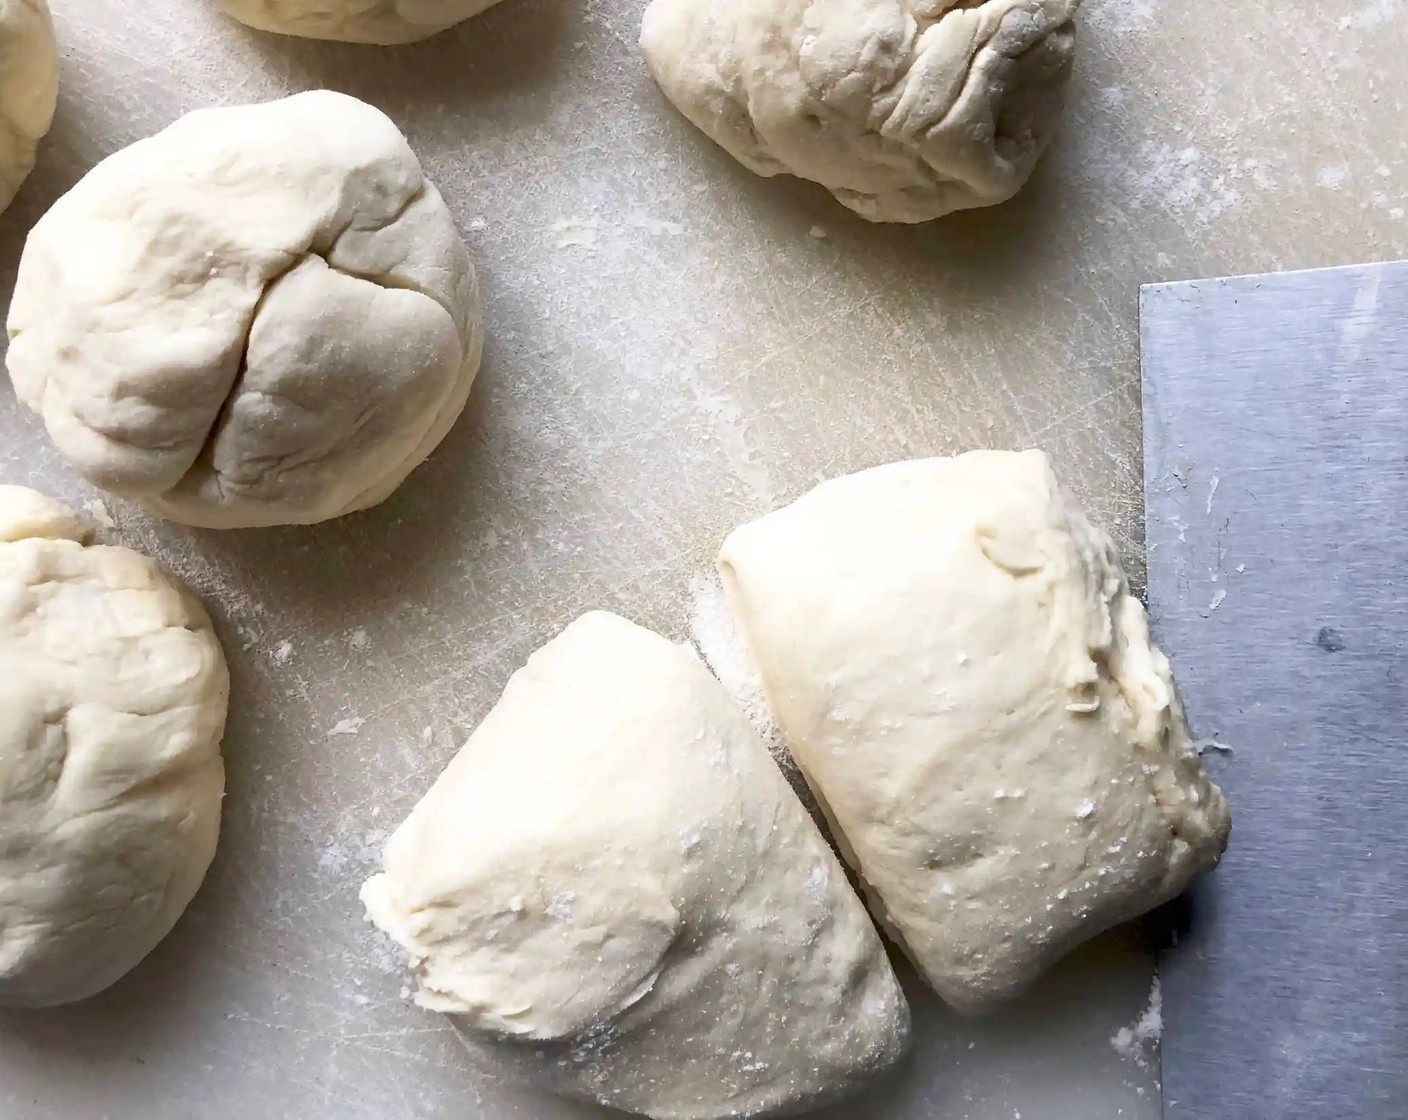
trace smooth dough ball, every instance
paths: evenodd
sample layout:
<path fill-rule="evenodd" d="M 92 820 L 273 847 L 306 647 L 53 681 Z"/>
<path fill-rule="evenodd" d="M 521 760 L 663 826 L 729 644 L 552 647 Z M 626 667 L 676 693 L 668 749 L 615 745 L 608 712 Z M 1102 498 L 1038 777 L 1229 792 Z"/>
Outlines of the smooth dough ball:
<path fill-rule="evenodd" d="M 1144 608 L 1130 593 L 1111 541 L 1063 494 L 1042 452 L 987 452 L 893 464 L 824 483 L 792 505 L 735 531 L 722 547 L 720 570 L 791 751 L 843 836 L 883 918 L 945 1001 L 964 1011 L 983 1011 L 1020 992 L 1078 943 L 1167 901 L 1217 863 L 1228 839 L 1229 815 L 1223 796 L 1202 771 L 1165 656 L 1151 643 Z"/>
<path fill-rule="evenodd" d="M 373 506 L 387 497 L 440 442 L 462 410 L 481 359 L 482 313 L 474 269 L 446 205 L 396 128 L 382 113 L 350 97 L 319 90 L 268 104 L 198 111 L 102 162 L 54 205 L 31 232 L 23 254 L 10 313 L 8 367 L 19 400 L 41 415 L 59 450 L 95 485 L 140 501 L 171 520 L 217 528 L 317 522 Z"/>
<path fill-rule="evenodd" d="M 35 164 L 37 144 L 49 131 L 56 108 L 58 84 L 58 52 L 50 14 L 45 0 L 0 0 L 0 210 L 7 208 Z"/>
<path fill-rule="evenodd" d="M 438 33 L 487 9 L 498 0 L 218 0 L 226 14 L 258 30 L 313 38 L 382 45 L 394 45 L 414 42 Z"/>
<path fill-rule="evenodd" d="M 578 619 L 513 676 L 495 708 L 389 842 L 383 873 L 367 881 L 361 894 L 372 920 L 407 950 L 418 981 L 417 1003 L 448 1015 L 512 1074 L 563 1093 L 664 1120 L 771 1115 L 842 1094 L 896 1060 L 908 1040 L 909 1011 L 878 937 L 835 858 L 742 713 L 693 653 L 614 615 L 593 612 Z"/>
<path fill-rule="evenodd" d="M 845 205 L 870 221 L 923 222 L 951 212 L 1006 201 L 1022 187 L 1059 121 L 1072 66 L 1076 0 L 782 0 L 653 0 L 643 18 L 641 43 L 648 66 L 662 90 L 689 120 L 746 166 L 764 177 L 786 172 L 822 184 Z"/>
<path fill-rule="evenodd" d="M 87 529 L 66 508 L 29 490 L 0 485 L 0 1005 L 48 1006 L 86 998 L 108 987 L 140 962 L 168 933 L 196 892 L 215 853 L 225 778 L 219 749 L 228 702 L 228 675 L 220 646 L 202 606 L 154 562 L 125 548 L 87 545 Z"/>

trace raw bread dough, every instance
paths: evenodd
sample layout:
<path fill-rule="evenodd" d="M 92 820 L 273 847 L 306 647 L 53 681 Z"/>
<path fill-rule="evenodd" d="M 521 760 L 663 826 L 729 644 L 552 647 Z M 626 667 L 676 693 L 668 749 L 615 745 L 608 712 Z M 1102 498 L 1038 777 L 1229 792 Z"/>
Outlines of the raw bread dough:
<path fill-rule="evenodd" d="M 41 415 L 59 450 L 94 484 L 140 501 L 172 520 L 218 528 L 316 522 L 372 506 L 386 498 L 444 437 L 464 406 L 481 357 L 482 315 L 474 268 L 445 204 L 395 126 L 377 110 L 347 96 L 320 90 L 261 105 L 198 111 L 102 162 L 54 205 L 28 236 L 10 311 L 8 366 L 19 400 Z"/>
<path fill-rule="evenodd" d="M 221 7 L 234 18 L 256 29 L 297 36 L 383 45 L 393 45 L 414 42 L 438 33 L 487 9 L 498 0 L 219 0 Z"/>
<path fill-rule="evenodd" d="M 55 112 L 58 83 L 58 53 L 50 13 L 45 0 L 0 0 L 0 210 L 7 208 L 35 164 L 37 143 L 48 133 Z"/>
<path fill-rule="evenodd" d="M 746 166 L 764 177 L 786 172 L 822 184 L 848 207 L 871 221 L 923 222 L 957 210 L 1003 202 L 1023 185 L 1054 130 L 1062 110 L 1074 52 L 1074 13 L 1079 0 L 892 0 L 653 0 L 643 18 L 641 43 L 648 66 L 664 92 L 689 120 Z"/>
<path fill-rule="evenodd" d="M 768 1115 L 844 1092 L 897 1059 L 906 1044 L 909 1012 L 881 944 L 841 868 L 741 712 L 693 653 L 614 615 L 597 612 L 579 618 L 512 677 L 497 705 L 387 845 L 385 871 L 366 882 L 361 895 L 373 920 L 409 952 L 422 1006 L 454 1015 L 459 1026 L 520 1076 L 569 1095 L 662 1119 Z"/>
<path fill-rule="evenodd" d="M 792 505 L 735 531 L 724 544 L 719 567 L 792 752 L 840 831 L 884 919 L 946 1002 L 965 1011 L 984 1010 L 1024 990 L 1048 965 L 1082 941 L 1174 897 L 1194 875 L 1215 866 L 1228 838 L 1229 814 L 1222 795 L 1203 773 L 1165 657 L 1151 643 L 1143 607 L 1130 593 L 1111 541 L 1061 491 L 1042 452 L 986 452 L 893 464 L 825 483 Z"/>
<path fill-rule="evenodd" d="M 0 485 L 0 1005 L 45 1006 L 82 999 L 107 988 L 137 964 L 167 934 L 196 892 L 215 853 L 224 783 L 220 744 L 228 701 L 228 679 L 222 651 L 200 604 L 153 562 L 125 548 L 85 545 L 87 530 L 66 508 L 29 490 Z"/>

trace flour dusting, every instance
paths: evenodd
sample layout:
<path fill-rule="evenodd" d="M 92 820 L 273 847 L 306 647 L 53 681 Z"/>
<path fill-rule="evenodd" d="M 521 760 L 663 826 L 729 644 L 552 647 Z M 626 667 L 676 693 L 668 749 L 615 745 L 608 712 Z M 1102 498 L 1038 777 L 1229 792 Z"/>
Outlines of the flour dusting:
<path fill-rule="evenodd" d="M 1093 31 L 1114 35 L 1127 35 L 1145 32 L 1154 26 L 1156 15 L 1156 0 L 1105 0 L 1101 3 L 1089 3 L 1082 14 L 1086 25 Z"/>
<path fill-rule="evenodd" d="M 558 235 L 557 248 L 578 248 L 593 249 L 597 246 L 599 237 L 599 223 L 595 218 L 561 219 L 554 223 L 552 229 Z"/>
<path fill-rule="evenodd" d="M 1372 31 L 1391 25 L 1401 16 L 1401 0 L 1359 0 L 1356 11 L 1340 19 L 1338 26 L 1341 31 Z"/>
<path fill-rule="evenodd" d="M 1342 163 L 1330 166 L 1323 167 L 1317 172 L 1316 181 L 1322 187 L 1335 191 L 1343 190 L 1349 178 L 1350 172 L 1348 167 Z"/>
<path fill-rule="evenodd" d="M 1157 1055 L 1163 1029 L 1161 981 L 1157 975 L 1153 979 L 1147 1005 L 1137 1020 L 1129 1026 L 1120 1029 L 1110 1038 L 1110 1045 L 1122 1058 L 1133 1062 L 1141 1069 L 1150 1069 Z"/>
<path fill-rule="evenodd" d="M 766 699 L 759 673 L 751 652 L 737 628 L 722 587 L 716 579 L 700 575 L 690 581 L 690 628 L 693 639 L 708 666 L 737 702 L 757 732 L 785 769 L 793 765 L 781 745 L 781 736 Z"/>
<path fill-rule="evenodd" d="M 660 236 L 679 236 L 685 232 L 683 225 L 672 220 L 656 218 L 640 211 L 634 211 L 627 215 L 623 224 L 630 229 L 642 230 L 651 235 Z"/>
<path fill-rule="evenodd" d="M 717 579 L 707 575 L 697 575 L 691 579 L 689 620 L 692 638 L 706 664 L 739 706 L 769 751 L 783 775 L 825 837 L 831 838 L 830 826 L 816 798 L 787 748 L 764 692 L 760 673 L 752 654 L 737 626 L 723 589 Z"/>
<path fill-rule="evenodd" d="M 95 522 L 103 528 L 111 530 L 117 528 L 117 524 L 105 503 L 100 499 L 84 502 L 84 508 Z"/>

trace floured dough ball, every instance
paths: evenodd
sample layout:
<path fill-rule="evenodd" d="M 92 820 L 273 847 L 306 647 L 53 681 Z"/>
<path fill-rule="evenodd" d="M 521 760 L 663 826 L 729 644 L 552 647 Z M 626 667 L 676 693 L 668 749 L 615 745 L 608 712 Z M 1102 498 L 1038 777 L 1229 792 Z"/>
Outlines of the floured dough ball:
<path fill-rule="evenodd" d="M 414 42 L 438 33 L 487 9 L 498 0 L 219 0 L 221 7 L 234 18 L 258 30 L 313 38 L 382 45 L 393 45 Z"/>
<path fill-rule="evenodd" d="M 37 143 L 48 133 L 55 112 L 58 86 L 58 52 L 50 14 L 45 0 L 0 0 L 0 211 L 8 206 L 35 164 Z"/>
<path fill-rule="evenodd" d="M 367 881 L 361 895 L 373 920 L 409 952 L 422 1006 L 445 1013 L 513 1074 L 556 1091 L 648 1116 L 676 1120 L 776 1114 L 844 1093 L 896 1060 L 907 1042 L 908 1009 L 877 935 L 834 857 L 741 712 L 693 653 L 614 615 L 593 612 L 578 619 L 513 676 L 496 706 L 388 844 L 384 872 Z"/>
<path fill-rule="evenodd" d="M 823 184 L 845 205 L 871 221 L 922 222 L 959 210 L 1002 202 L 1019 191 L 1050 139 L 1061 113 L 1072 67 L 1076 0 L 923 0 L 914 4 L 890 0 L 652 0 L 643 20 L 641 42 L 648 66 L 664 92 L 688 119 L 752 171 L 765 176 L 788 173 Z"/>
<path fill-rule="evenodd" d="M 141 961 L 170 930 L 197 891 L 215 852 L 225 778 L 219 750 L 229 695 L 223 653 L 200 604 L 153 562 L 125 548 L 86 545 L 86 528 L 67 509 L 29 490 L 0 485 L 0 1005 L 47 1006 L 86 998 L 108 987 Z"/>
<path fill-rule="evenodd" d="M 733 532 L 723 547 L 719 567 L 791 750 L 842 834 L 885 922 L 945 1000 L 961 1010 L 982 1011 L 1020 992 L 1061 955 L 1103 930 L 1164 903 L 1217 863 L 1229 835 L 1229 809 L 1200 765 L 1166 659 L 1151 643 L 1144 608 L 1130 593 L 1109 537 L 1090 523 L 1059 487 L 1043 453 L 987 452 L 893 464 L 825 483 L 792 505 Z"/>
<path fill-rule="evenodd" d="M 482 315 L 474 269 L 446 206 L 396 127 L 380 112 L 350 97 L 321 90 L 262 105 L 198 111 L 102 162 L 53 206 L 28 236 L 10 311 L 8 366 L 19 400 L 41 415 L 59 450 L 95 485 L 144 503 L 171 520 L 218 528 L 318 522 L 369 507 L 385 499 L 438 445 L 462 410 L 481 359 Z"/>

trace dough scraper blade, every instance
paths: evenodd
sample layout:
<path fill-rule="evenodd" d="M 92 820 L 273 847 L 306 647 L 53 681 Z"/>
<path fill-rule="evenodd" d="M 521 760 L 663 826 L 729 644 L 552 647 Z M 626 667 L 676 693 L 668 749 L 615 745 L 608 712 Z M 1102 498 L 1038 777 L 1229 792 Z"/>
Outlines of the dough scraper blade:
<path fill-rule="evenodd" d="M 1176 905 L 1176 942 L 1162 958 L 1164 1116 L 1169 1120 L 1403 1120 L 1408 1117 L 1408 547 L 1408 262 L 1147 286 L 1140 295 L 1149 606 L 1157 637 L 1173 661 L 1206 761 L 1233 805 L 1233 838 L 1223 864 Z"/>

